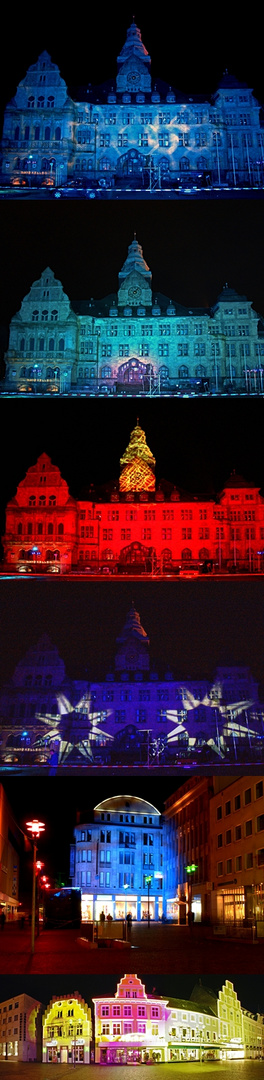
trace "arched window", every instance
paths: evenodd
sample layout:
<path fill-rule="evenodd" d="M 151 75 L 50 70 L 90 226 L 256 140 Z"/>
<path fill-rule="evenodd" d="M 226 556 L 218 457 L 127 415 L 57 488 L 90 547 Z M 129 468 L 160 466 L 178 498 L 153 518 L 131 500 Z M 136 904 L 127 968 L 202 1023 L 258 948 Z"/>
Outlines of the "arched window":
<path fill-rule="evenodd" d="M 54 106 L 55 101 L 54 96 L 50 95 L 47 100 L 47 107 L 49 108 L 53 108 Z"/>
<path fill-rule="evenodd" d="M 183 561 L 187 561 L 191 560 L 192 556 L 192 553 L 190 549 L 186 548 L 184 549 L 183 549 L 181 554 L 181 558 Z"/>
<path fill-rule="evenodd" d="M 204 366 L 205 365 L 198 365 L 197 369 L 196 367 L 195 373 L 196 377 L 200 377 L 202 378 L 206 376 L 206 370 Z"/>
<path fill-rule="evenodd" d="M 111 168 L 111 163 L 109 158 L 105 157 L 106 158 L 102 158 L 100 162 L 100 169 L 104 171 L 109 171 Z"/>
<path fill-rule="evenodd" d="M 34 351 L 35 343 L 34 338 L 30 338 L 29 345 L 30 352 L 32 352 Z"/>
<path fill-rule="evenodd" d="M 54 351 L 54 346 L 55 344 L 54 339 L 49 339 L 49 346 L 48 344 L 49 351 Z"/>
<path fill-rule="evenodd" d="M 35 506 L 36 504 L 36 497 L 35 495 L 31 495 L 29 498 L 29 506 Z"/>
<path fill-rule="evenodd" d="M 22 522 L 19 522 L 18 525 L 17 529 L 17 533 L 20 537 L 22 535 L 23 531 L 23 529 Z"/>
<path fill-rule="evenodd" d="M 34 96 L 31 95 L 28 99 L 27 106 L 29 108 L 34 108 Z"/>
<path fill-rule="evenodd" d="M 56 141 L 60 141 L 61 137 L 61 127 L 59 126 L 58 125 L 55 129 L 55 139 Z"/>
<path fill-rule="evenodd" d="M 16 126 L 14 134 L 14 141 L 18 141 L 19 139 L 20 130 L 19 132 L 19 126 Z"/>
<path fill-rule="evenodd" d="M 41 321 L 47 321 L 48 319 L 48 310 L 46 309 L 41 311 Z"/>
<path fill-rule="evenodd" d="M 44 96 L 40 95 L 37 101 L 37 108 L 43 108 L 44 106 Z"/>
<path fill-rule="evenodd" d="M 46 496 L 44 495 L 39 497 L 39 506 L 45 506 L 46 504 Z"/>
<path fill-rule="evenodd" d="M 199 550 L 199 559 L 203 561 L 210 558 L 210 554 L 208 550 L 209 549 L 203 548 Z"/>
<path fill-rule="evenodd" d="M 106 365 L 107 366 L 102 367 L 101 375 L 103 379 L 106 378 L 110 378 L 111 376 L 111 370 L 110 366 Z"/>
<path fill-rule="evenodd" d="M 58 525 L 58 535 L 63 535 L 64 533 L 64 525 L 61 521 Z"/>
<path fill-rule="evenodd" d="M 53 524 L 54 523 L 50 522 L 48 524 L 48 535 L 53 535 Z"/>
<path fill-rule="evenodd" d="M 49 506 L 55 506 L 56 504 L 56 496 L 54 495 L 50 495 L 49 498 Z"/>
<path fill-rule="evenodd" d="M 184 172 L 185 171 L 189 172 L 189 160 L 185 157 L 181 159 L 179 165 L 180 163 L 180 171 Z"/>
<path fill-rule="evenodd" d="M 45 343 L 45 342 L 44 338 L 40 338 L 39 343 L 39 349 L 40 351 L 44 351 Z"/>
<path fill-rule="evenodd" d="M 159 373 L 161 380 L 169 377 L 169 370 L 167 366 L 166 365 L 162 365 L 159 370 Z"/>
<path fill-rule="evenodd" d="M 38 125 L 35 127 L 34 136 L 35 141 L 39 141 L 40 137 L 40 126 Z"/>
<path fill-rule="evenodd" d="M 179 378 L 187 378 L 189 375 L 189 371 L 187 366 L 185 365 L 181 365 L 178 373 Z"/>
<path fill-rule="evenodd" d="M 37 322 L 39 318 L 39 311 L 36 309 L 34 309 L 32 313 L 32 321 L 33 321 Z"/>
<path fill-rule="evenodd" d="M 24 352 L 25 346 L 25 340 L 23 337 L 20 341 L 20 351 L 23 352 Z"/>
<path fill-rule="evenodd" d="M 62 337 L 59 341 L 59 351 L 62 352 L 64 351 L 64 340 Z"/>
<path fill-rule="evenodd" d="M 25 131 L 24 135 L 25 141 L 28 141 L 30 136 L 30 129 L 28 125 L 25 127 Z"/>
<path fill-rule="evenodd" d="M 45 141 L 49 141 L 51 136 L 51 130 L 50 126 L 46 126 L 45 129 L 44 135 Z"/>
<path fill-rule="evenodd" d="M 107 548 L 102 551 L 102 560 L 106 562 L 106 561 L 110 561 L 113 560 L 114 557 L 113 552 L 112 550 Z"/>
<path fill-rule="evenodd" d="M 51 313 L 51 321 L 57 321 L 58 317 L 58 311 L 57 309 L 53 309 Z"/>

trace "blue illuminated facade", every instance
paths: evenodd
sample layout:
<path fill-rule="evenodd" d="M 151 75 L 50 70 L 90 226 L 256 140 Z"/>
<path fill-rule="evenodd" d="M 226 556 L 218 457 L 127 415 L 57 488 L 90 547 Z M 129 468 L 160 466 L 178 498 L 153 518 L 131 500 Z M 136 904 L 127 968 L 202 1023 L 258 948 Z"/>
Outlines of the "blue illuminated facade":
<path fill-rule="evenodd" d="M 115 186 L 122 196 L 123 187 L 147 188 L 152 192 L 193 185 L 204 188 L 217 187 L 261 186 L 263 182 L 263 130 L 260 105 L 249 87 L 228 73 L 224 74 L 214 94 L 206 99 L 198 95 L 191 98 L 158 79 L 153 82 L 150 74 L 151 59 L 142 41 L 140 31 L 134 21 L 127 31 L 127 38 L 117 58 L 117 78 L 94 89 L 87 85 L 78 101 L 70 97 L 64 80 L 49 54 L 44 51 L 30 67 L 5 112 L 2 147 L 2 179 L 7 184 L 26 184 L 30 187 L 43 184 L 59 187 L 76 180 L 84 187 L 95 185 Z"/>
<path fill-rule="evenodd" d="M 95 808 L 91 819 L 81 821 L 74 830 L 75 844 L 71 850 L 71 881 L 73 886 L 80 887 L 82 891 L 82 911 L 83 919 L 100 919 L 101 912 L 114 919 L 126 918 L 129 913 L 137 920 L 150 918 L 157 919 L 162 917 L 164 900 L 164 868 L 162 819 L 158 810 L 150 803 L 134 796 L 115 796 L 99 803 Z"/>

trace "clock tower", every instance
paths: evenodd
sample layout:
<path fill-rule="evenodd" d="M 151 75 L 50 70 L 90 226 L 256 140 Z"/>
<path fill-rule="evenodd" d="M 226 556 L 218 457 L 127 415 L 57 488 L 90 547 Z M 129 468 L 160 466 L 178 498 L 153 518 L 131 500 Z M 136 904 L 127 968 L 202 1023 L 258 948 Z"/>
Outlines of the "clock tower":
<path fill-rule="evenodd" d="M 152 274 L 143 256 L 143 251 L 141 246 L 134 235 L 134 239 L 128 249 L 128 254 L 119 275 L 118 306 L 124 308 L 133 308 L 143 306 L 144 308 L 152 306 Z"/>
<path fill-rule="evenodd" d="M 116 81 L 116 91 L 124 94 L 139 93 L 151 93 L 151 78 L 149 69 L 151 63 L 151 59 L 142 41 L 140 31 L 133 20 L 127 32 L 127 36 L 126 41 L 117 59 L 118 69 L 118 73 Z"/>

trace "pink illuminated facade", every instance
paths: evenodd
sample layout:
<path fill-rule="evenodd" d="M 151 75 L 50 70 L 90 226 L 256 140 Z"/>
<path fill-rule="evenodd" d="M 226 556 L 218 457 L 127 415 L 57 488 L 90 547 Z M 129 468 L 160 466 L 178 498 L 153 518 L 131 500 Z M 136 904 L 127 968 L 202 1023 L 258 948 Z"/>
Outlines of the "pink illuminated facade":
<path fill-rule="evenodd" d="M 157 999 L 146 994 L 145 987 L 137 975 L 128 974 L 123 977 L 117 987 L 117 991 L 113 998 L 93 998 L 95 1023 L 95 1062 L 102 1064 L 134 1064 L 162 1062 L 166 1060 L 166 1032 L 167 1006 L 168 1002 L 164 999 Z"/>

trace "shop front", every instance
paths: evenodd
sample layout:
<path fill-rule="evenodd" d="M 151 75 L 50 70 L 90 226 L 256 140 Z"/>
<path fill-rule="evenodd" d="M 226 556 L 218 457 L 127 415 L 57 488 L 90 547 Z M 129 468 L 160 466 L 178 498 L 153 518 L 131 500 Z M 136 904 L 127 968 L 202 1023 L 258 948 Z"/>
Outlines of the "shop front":
<path fill-rule="evenodd" d="M 165 1046 L 161 1047 L 143 1046 L 139 1042 L 135 1042 L 135 1044 L 130 1046 L 121 1044 L 109 1046 L 105 1047 L 101 1046 L 100 1051 L 100 1064 L 130 1065 L 151 1064 L 157 1064 L 166 1061 Z"/>
<path fill-rule="evenodd" d="M 128 917 L 126 916 L 130 914 L 133 920 L 137 920 L 137 897 L 128 895 L 121 895 L 115 897 L 115 918 L 124 920 Z"/>
<path fill-rule="evenodd" d="M 82 923 L 86 923 L 93 920 L 93 894 L 87 894 L 83 893 L 81 900 L 81 917 Z"/>
<path fill-rule="evenodd" d="M 227 887 L 226 887 L 217 892 L 217 922 L 227 924 L 241 924 L 245 917 L 245 892 L 243 887 Z"/>

